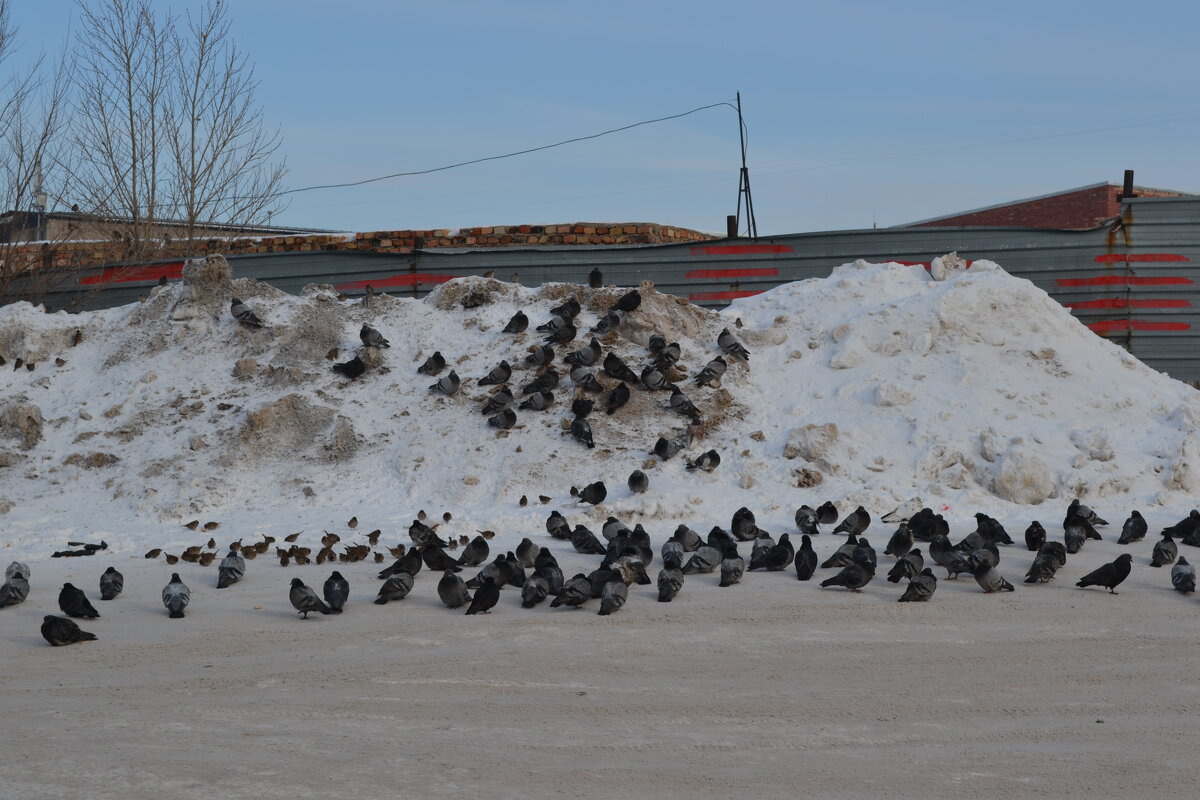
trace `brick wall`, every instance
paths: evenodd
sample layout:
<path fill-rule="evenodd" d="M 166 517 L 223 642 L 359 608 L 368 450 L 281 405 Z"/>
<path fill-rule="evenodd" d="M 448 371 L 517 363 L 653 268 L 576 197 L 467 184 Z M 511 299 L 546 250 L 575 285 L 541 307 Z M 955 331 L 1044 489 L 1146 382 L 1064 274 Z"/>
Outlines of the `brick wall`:
<path fill-rule="evenodd" d="M 1092 229 L 1120 215 L 1120 203 L 1118 199 L 1123 187 L 1107 184 L 1065 193 L 938 219 L 917 224 L 911 227 L 984 227 L 989 226 L 1049 229 Z M 1134 187 L 1140 197 L 1179 197 L 1180 193 Z"/>
<path fill-rule="evenodd" d="M 344 235 L 295 235 L 239 240 L 214 239 L 201 244 L 204 253 L 240 254 L 324 250 L 347 250 L 363 252 L 404 253 L 414 249 L 507 247 L 571 245 L 634 245 L 696 242 L 717 238 L 694 230 L 651 223 L 570 223 L 566 224 L 475 227 L 453 231 L 443 229 L 378 231 Z M 9 246 L 1 256 L 27 268 L 51 267 L 70 268 L 123 264 L 127 255 L 120 241 L 93 241 Z M 184 257 L 182 246 L 175 242 L 163 248 L 160 260 L 178 260 Z"/>

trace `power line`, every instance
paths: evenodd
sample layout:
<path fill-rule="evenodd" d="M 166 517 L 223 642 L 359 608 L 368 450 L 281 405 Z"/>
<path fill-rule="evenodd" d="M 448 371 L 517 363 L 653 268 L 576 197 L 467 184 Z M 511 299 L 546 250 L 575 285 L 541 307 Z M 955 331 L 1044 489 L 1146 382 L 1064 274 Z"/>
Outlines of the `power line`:
<path fill-rule="evenodd" d="M 555 148 L 569 144 L 593 139 L 647 125 L 680 118 L 705 110 L 725 106 L 736 109 L 728 100 L 692 109 L 685 112 L 638 122 L 593 134 L 571 138 L 550 144 L 539 146 L 504 154 L 479 158 L 427 169 L 402 172 L 351 182 L 310 186 L 278 192 L 275 196 L 280 196 L 316 190 L 354 187 L 395 178 L 424 175 L 485 162 L 509 158 Z"/>

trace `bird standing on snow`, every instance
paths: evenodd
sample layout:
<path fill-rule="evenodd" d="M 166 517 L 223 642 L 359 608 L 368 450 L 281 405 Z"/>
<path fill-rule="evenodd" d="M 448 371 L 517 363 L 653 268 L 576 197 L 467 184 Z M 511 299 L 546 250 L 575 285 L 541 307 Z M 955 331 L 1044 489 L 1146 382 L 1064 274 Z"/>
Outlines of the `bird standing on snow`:
<path fill-rule="evenodd" d="M 874 577 L 874 569 L 870 563 L 863 564 L 852 562 L 844 567 L 839 573 L 821 582 L 820 587 L 841 586 L 847 588 L 854 592 L 859 592 Z"/>
<path fill-rule="evenodd" d="M 1132 557 L 1129 553 L 1124 553 L 1111 563 L 1103 565 L 1079 580 L 1076 585 L 1081 588 L 1092 586 L 1102 586 L 1108 589 L 1111 594 L 1118 594 L 1114 588 L 1119 585 L 1127 578 L 1131 571 Z"/>
<path fill-rule="evenodd" d="M 471 601 L 472 597 L 466 586 L 465 581 L 452 570 L 446 569 L 438 584 L 437 590 L 439 597 L 448 608 L 455 609 L 464 605 Z"/>
<path fill-rule="evenodd" d="M 292 578 L 289 593 L 289 599 L 294 608 L 306 619 L 309 612 L 318 612 L 324 615 L 334 613 L 310 587 L 306 586 L 300 578 Z"/>
<path fill-rule="evenodd" d="M 686 465 L 687 471 L 692 471 L 699 469 L 707 472 L 711 472 L 719 466 L 721 460 L 718 452 L 714 449 L 706 452 L 702 454 L 693 461 L 689 461 Z"/>
<path fill-rule="evenodd" d="M 1173 588 L 1180 593 L 1187 594 L 1194 592 L 1196 587 L 1196 570 L 1182 555 L 1176 562 L 1171 571 L 1171 577 Z"/>
<path fill-rule="evenodd" d="M 522 311 L 518 310 L 508 322 L 502 332 L 505 333 L 520 333 L 525 331 L 528 327 L 529 321 L 527 315 Z"/>
<path fill-rule="evenodd" d="M 360 330 L 360 339 L 364 346 L 390 348 L 390 344 L 380 331 L 365 323 Z"/>
<path fill-rule="evenodd" d="M 639 494 L 644 493 L 648 490 L 649 481 L 648 476 L 640 470 L 634 470 L 628 478 L 627 483 L 628 487 L 632 493 Z"/>
<path fill-rule="evenodd" d="M 859 505 L 854 511 L 849 514 L 834 528 L 833 533 L 835 534 L 844 532 L 850 534 L 861 534 L 869 527 L 871 520 L 869 513 L 865 510 L 863 506 Z"/>
<path fill-rule="evenodd" d="M 432 376 L 439 374 L 446 366 L 446 360 L 439 350 L 430 355 L 416 371 L 420 374 L 424 374 Z"/>
<path fill-rule="evenodd" d="M 478 381 L 477 385 L 481 386 L 488 385 L 501 385 L 508 381 L 511 376 L 512 370 L 511 365 L 505 360 L 501 360 L 500 364 L 489 371 L 488 375 Z"/>
<path fill-rule="evenodd" d="M 332 370 L 352 380 L 361 376 L 366 371 L 366 364 L 358 356 L 346 362 L 336 363 L 332 366 Z"/>
<path fill-rule="evenodd" d="M 720 349 L 727 355 L 731 356 L 748 363 L 749 357 L 749 352 L 737 339 L 727 327 L 721 331 L 718 337 L 717 342 Z"/>
<path fill-rule="evenodd" d="M 68 618 L 45 615 L 41 627 L 41 632 L 46 641 L 53 646 L 62 646 L 87 641 L 94 641 L 98 638 L 92 633 L 81 630 L 77 624 Z"/>
<path fill-rule="evenodd" d="M 1015 591 L 1015 587 L 1000 575 L 990 560 L 983 560 L 973 567 L 972 574 L 984 593 L 992 593 L 1002 591 Z"/>
<path fill-rule="evenodd" d="M 170 618 L 181 618 L 185 616 L 184 611 L 190 602 L 190 589 L 183 582 L 177 573 L 173 573 L 170 582 L 162 589 L 162 599 L 164 606 L 168 611 Z"/>
<path fill-rule="evenodd" d="M 444 376 L 435 383 L 429 387 L 429 391 L 441 394 L 447 396 L 451 396 L 458 392 L 461 385 L 460 378 L 454 370 L 451 370 L 448 375 Z"/>
<path fill-rule="evenodd" d="M 588 283 L 589 287 L 595 289 L 603 287 L 603 275 L 599 267 L 595 267 L 589 272 L 588 279 Z"/>
<path fill-rule="evenodd" d="M 236 297 L 231 299 L 231 313 L 239 323 L 249 327 L 260 328 L 264 326 L 263 322 L 256 316 L 252 310 Z"/>
<path fill-rule="evenodd" d="M 722 357 L 718 356 L 711 360 L 696 376 L 694 380 L 697 386 L 708 386 L 719 385 L 721 379 L 727 369 L 727 363 Z"/>
<path fill-rule="evenodd" d="M 908 586 L 897 602 L 927 602 L 935 592 L 937 584 L 937 579 L 931 568 L 924 568 L 920 574 L 911 579 Z"/>
<path fill-rule="evenodd" d="M 122 574 L 110 565 L 100 577 L 100 596 L 101 600 L 106 601 L 113 600 L 120 594 L 123 589 L 124 579 Z"/>
<path fill-rule="evenodd" d="M 81 618 L 96 618 L 100 616 L 98 612 L 87 598 L 83 591 L 69 583 L 65 583 L 59 595 L 59 606 L 63 613 L 70 617 Z"/>
<path fill-rule="evenodd" d="M 342 613 L 349 594 L 349 582 L 339 571 L 333 571 L 330 576 L 323 584 L 323 596 L 332 613 Z"/>
<path fill-rule="evenodd" d="M 798 580 L 805 581 L 810 580 L 815 572 L 818 559 L 808 534 L 801 534 L 801 548 L 795 552 L 794 562 Z"/>
<path fill-rule="evenodd" d="M 227 556 L 221 561 L 218 567 L 218 577 L 217 588 L 225 588 L 241 580 L 245 571 L 245 560 L 232 549 Z"/>
<path fill-rule="evenodd" d="M 1161 567 L 1174 561 L 1178 555 L 1178 546 L 1172 537 L 1170 533 L 1164 532 L 1162 540 L 1156 543 L 1152 552 L 1152 557 L 1150 565 L 1153 567 Z"/>
<path fill-rule="evenodd" d="M 29 583 L 24 573 L 16 572 L 8 577 L 4 584 L 0 585 L 0 608 L 18 605 L 25 600 L 29 592 Z"/>

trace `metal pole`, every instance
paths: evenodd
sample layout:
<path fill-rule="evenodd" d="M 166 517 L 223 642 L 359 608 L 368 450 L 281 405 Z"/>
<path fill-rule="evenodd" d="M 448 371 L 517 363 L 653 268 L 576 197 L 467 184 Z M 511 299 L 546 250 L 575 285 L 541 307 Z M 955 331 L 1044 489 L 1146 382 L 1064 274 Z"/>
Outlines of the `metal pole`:
<path fill-rule="evenodd" d="M 745 194 L 745 201 L 747 217 L 747 231 L 749 238 L 757 239 L 757 229 L 749 181 L 749 173 L 746 161 L 745 127 L 743 119 L 740 94 L 740 90 L 736 96 L 738 119 L 741 163 L 737 212 L 739 221 L 742 207 L 742 195 Z"/>

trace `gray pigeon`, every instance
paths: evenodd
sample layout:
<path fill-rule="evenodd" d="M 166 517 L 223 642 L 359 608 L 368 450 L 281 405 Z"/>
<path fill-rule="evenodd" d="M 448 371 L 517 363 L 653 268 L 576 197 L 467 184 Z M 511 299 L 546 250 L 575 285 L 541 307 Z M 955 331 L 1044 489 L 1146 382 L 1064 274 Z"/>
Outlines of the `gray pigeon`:
<path fill-rule="evenodd" d="M 480 410 L 483 415 L 492 415 L 510 408 L 514 402 L 515 398 L 511 390 L 507 387 L 503 387 L 494 394 L 490 396 L 483 406 Z"/>
<path fill-rule="evenodd" d="M 164 607 L 168 610 L 170 618 L 181 618 L 185 616 L 184 611 L 190 602 L 190 589 L 183 582 L 177 573 L 173 573 L 170 582 L 162 589 L 162 599 Z"/>
<path fill-rule="evenodd" d="M 536 564 L 537 558 L 542 548 L 527 537 L 522 539 L 513 552 L 524 567 L 529 568 L 534 568 Z"/>
<path fill-rule="evenodd" d="M 540 391 L 530 395 L 517 406 L 521 410 L 527 410 L 542 411 L 551 406 L 554 401 L 554 396 L 552 392 L 548 391 Z"/>
<path fill-rule="evenodd" d="M 645 366 L 640 375 L 640 383 L 647 389 L 651 391 L 659 391 L 671 389 L 675 389 L 674 385 L 670 382 L 662 371 L 652 365 Z"/>
<path fill-rule="evenodd" d="M 871 522 L 870 514 L 865 510 L 863 506 L 859 505 L 854 511 L 849 514 L 834 528 L 833 533 L 837 533 L 860 534 L 868 528 Z"/>
<path fill-rule="evenodd" d="M 698 408 L 695 405 L 685 394 L 676 387 L 672 387 L 673 389 L 669 403 L 672 411 L 695 419 L 700 416 Z"/>
<path fill-rule="evenodd" d="M 62 612 L 69 617 L 82 618 L 96 618 L 100 616 L 98 612 L 87 598 L 83 591 L 69 583 L 65 583 L 59 595 L 59 605 Z"/>
<path fill-rule="evenodd" d="M 680 524 L 676 529 L 672 536 L 682 545 L 684 552 L 694 552 L 700 548 L 703 544 L 703 540 L 698 533 L 684 524 Z"/>
<path fill-rule="evenodd" d="M 630 390 L 626 383 L 620 382 L 609 394 L 606 401 L 606 414 L 611 415 L 613 414 L 627 403 L 630 398 Z"/>
<path fill-rule="evenodd" d="M 601 596 L 601 605 L 597 615 L 609 615 L 618 610 L 625 604 L 628 596 L 628 588 L 624 580 L 618 579 L 608 582 L 603 586 Z"/>
<path fill-rule="evenodd" d="M 558 510 L 553 510 L 545 522 L 546 530 L 552 537 L 558 539 L 565 540 L 570 539 L 571 529 L 570 525 Z"/>
<path fill-rule="evenodd" d="M 739 583 L 744 574 L 746 566 L 745 562 L 739 553 L 735 544 L 731 542 L 727 544 L 720 566 L 721 574 L 719 586 L 726 587 Z"/>
<path fill-rule="evenodd" d="M 1148 527 L 1146 522 L 1138 510 L 1133 510 L 1130 516 L 1123 525 L 1122 531 L 1118 540 L 1118 544 L 1128 544 L 1135 541 L 1139 541 L 1145 537 Z"/>
<path fill-rule="evenodd" d="M 500 364 L 492 369 L 485 377 L 477 381 L 477 385 L 481 386 L 488 385 L 502 385 L 508 381 L 512 373 L 511 365 L 505 360 L 501 360 Z"/>
<path fill-rule="evenodd" d="M 925 568 L 916 576 L 912 578 L 898 602 L 927 602 L 935 592 L 937 584 L 937 579 L 931 568 Z"/>
<path fill-rule="evenodd" d="M 1152 558 L 1150 564 L 1153 567 L 1161 567 L 1168 564 L 1172 564 L 1178 556 L 1178 546 L 1172 537 L 1170 533 L 1164 532 L 1162 540 L 1155 544 L 1152 553 Z"/>
<path fill-rule="evenodd" d="M 796 510 L 794 518 L 796 526 L 801 534 L 812 536 L 819 535 L 818 519 L 816 510 L 807 505 L 802 505 Z"/>
<path fill-rule="evenodd" d="M 627 483 L 628 487 L 632 493 L 637 494 L 645 493 L 648 490 L 649 480 L 645 473 L 640 470 L 634 470 L 627 479 Z"/>
<path fill-rule="evenodd" d="M 417 370 L 418 373 L 433 376 L 438 374 L 446 367 L 447 363 L 444 357 L 439 351 L 435 351 L 431 356 L 429 356 Z"/>
<path fill-rule="evenodd" d="M 414 519 L 408 531 L 411 540 L 418 546 L 423 546 L 432 544 L 444 549 L 448 548 L 449 544 L 440 537 L 433 528 L 425 524 L 419 519 Z"/>
<path fill-rule="evenodd" d="M 251 309 L 239 299 L 235 297 L 231 301 L 231 313 L 240 324 L 255 328 L 261 328 L 265 325 L 254 313 Z"/>
<path fill-rule="evenodd" d="M 521 387 L 521 395 L 528 395 L 543 392 L 549 392 L 558 387 L 559 379 L 559 374 L 552 366 L 543 371 L 532 381 Z"/>
<path fill-rule="evenodd" d="M 1065 566 L 1067 553 L 1063 543 L 1051 541 L 1042 543 L 1025 577 L 1025 583 L 1046 583 L 1054 579 L 1055 575 L 1059 569 Z"/>
<path fill-rule="evenodd" d="M 1194 593 L 1196 586 L 1196 572 L 1195 567 L 1188 562 L 1185 557 L 1180 556 L 1172 568 L 1171 573 L 1171 577 L 1173 588 L 1177 591 L 1184 594 Z"/>
<path fill-rule="evenodd" d="M 94 641 L 98 638 L 90 632 L 82 631 L 74 621 L 69 618 L 45 615 L 41 627 L 41 632 L 46 641 L 53 646 L 63 646 L 86 641 Z"/>
<path fill-rule="evenodd" d="M 471 579 L 466 584 L 469 589 L 478 589 L 490 578 L 498 587 L 502 587 L 510 582 L 513 577 L 513 566 L 507 559 L 506 554 L 500 554 L 491 562 L 487 564 Z"/>
<path fill-rule="evenodd" d="M 18 605 L 25 600 L 29 592 L 29 584 L 24 574 L 18 572 L 9 577 L 0 587 L 0 608 Z"/>
<path fill-rule="evenodd" d="M 505 408 L 498 413 L 488 418 L 487 423 L 492 427 L 502 430 L 509 430 L 516 424 L 517 418 L 516 412 L 509 408 Z"/>
<path fill-rule="evenodd" d="M 693 461 L 688 461 L 685 468 L 689 471 L 693 471 L 698 469 L 707 472 L 712 472 L 719 465 L 721 460 L 718 452 L 714 449 L 706 452 L 702 454 Z"/>
<path fill-rule="evenodd" d="M 673 457 L 686 448 L 688 442 L 690 437 L 685 430 L 679 434 L 670 438 L 664 437 L 659 437 L 656 442 L 651 452 L 664 460 L 668 460 Z"/>
<path fill-rule="evenodd" d="M 490 553 L 490 547 L 486 539 L 481 535 L 477 535 L 464 546 L 463 551 L 459 559 L 459 565 L 466 567 L 474 567 L 478 566 L 486 561 Z"/>
<path fill-rule="evenodd" d="M 845 543 L 841 546 L 823 562 L 819 565 L 822 569 L 833 568 L 841 568 L 853 562 L 853 555 L 858 545 L 857 534 L 851 534 Z"/>
<path fill-rule="evenodd" d="M 401 571 L 393 574 L 382 584 L 374 601 L 375 604 L 383 605 L 389 602 L 403 600 L 411 591 L 415 582 L 414 576 L 410 573 Z"/>
<path fill-rule="evenodd" d="M 569 431 L 572 437 L 590 449 L 595 447 L 592 430 L 589 422 L 583 416 L 577 416 L 571 422 Z"/>
<path fill-rule="evenodd" d="M 1015 591 L 1015 587 L 1000 575 L 993 564 L 989 561 L 984 561 L 974 566 L 972 573 L 976 581 L 984 593 L 993 593 L 1003 591 Z"/>
<path fill-rule="evenodd" d="M 523 608 L 532 608 L 544 601 L 549 594 L 549 583 L 547 578 L 542 575 L 536 573 L 527 579 L 522 589 L 522 602 L 521 604 Z"/>
<path fill-rule="evenodd" d="M 447 375 L 442 377 L 434 384 L 429 387 L 429 391 L 439 393 L 446 396 L 451 396 L 458 392 L 461 385 L 460 378 L 453 369 Z"/>
<path fill-rule="evenodd" d="M 526 314 L 522 311 L 518 310 L 509 321 L 503 330 L 502 333 L 520 333 L 525 331 L 528 327 L 529 320 Z"/>
<path fill-rule="evenodd" d="M 31 575 L 29 565 L 17 561 L 13 561 L 6 567 L 5 574 L 5 580 L 10 579 L 16 575 L 21 575 L 27 582 Z"/>
<path fill-rule="evenodd" d="M 556 597 L 562 590 L 565 580 L 561 569 L 555 561 L 551 560 L 535 566 L 534 574 L 530 579 L 536 577 L 544 579 L 548 585 L 548 593 Z M 541 555 L 549 554 L 547 550 L 543 550 Z"/>
<path fill-rule="evenodd" d="M 737 339 L 727 327 L 720 332 L 717 341 L 718 347 L 727 355 L 734 357 L 744 362 L 748 362 L 749 358 L 749 352 Z"/>
<path fill-rule="evenodd" d="M 543 340 L 546 344 L 566 344 L 574 340 L 577 335 L 577 328 L 573 325 L 569 323 L 565 324 L 549 333 Z"/>
<path fill-rule="evenodd" d="M 593 337 L 588 345 L 575 351 L 569 353 L 564 357 L 564 361 L 577 368 L 588 367 L 594 365 L 599 359 L 602 352 L 602 347 L 599 341 Z"/>
<path fill-rule="evenodd" d="M 696 376 L 694 380 L 697 386 L 711 386 L 718 385 L 727 368 L 727 363 L 722 357 L 718 356 L 711 360 Z"/>
<path fill-rule="evenodd" d="M 603 335 L 620 327 L 624 319 L 624 313 L 616 309 L 611 309 L 590 329 L 590 333 L 595 334 Z"/>
<path fill-rule="evenodd" d="M 908 528 L 907 524 L 902 522 L 892 536 L 883 554 L 890 555 L 898 559 L 912 549 L 914 543 L 914 539 Z"/>
<path fill-rule="evenodd" d="M 685 574 L 709 573 L 717 569 L 723 560 L 723 550 L 706 544 L 698 548 L 681 570 Z"/>
<path fill-rule="evenodd" d="M 217 588 L 226 588 L 239 581 L 244 577 L 245 569 L 245 561 L 237 552 L 231 550 L 227 556 L 221 561 L 218 567 L 218 577 Z"/>
<path fill-rule="evenodd" d="M 446 569 L 438 584 L 437 591 L 440 599 L 448 608 L 455 609 L 471 602 L 471 595 L 466 586 L 465 581 L 452 570 Z"/>
<path fill-rule="evenodd" d="M 919 548 L 910 550 L 899 558 L 888 574 L 887 581 L 894 583 L 898 583 L 903 579 L 913 580 L 924 570 L 924 558 Z"/>
<path fill-rule="evenodd" d="M 99 581 L 100 593 L 100 599 L 104 601 L 114 600 L 123 590 L 124 579 L 122 574 L 110 565 L 101 576 Z"/>
<path fill-rule="evenodd" d="M 659 573 L 657 579 L 657 583 L 659 594 L 659 602 L 670 602 L 679 592 L 684 582 L 684 575 L 681 569 L 675 568 L 664 568 Z"/>
<path fill-rule="evenodd" d="M 664 373 L 678 362 L 681 355 L 681 349 L 678 342 L 672 342 L 655 355 L 653 363 L 655 367 Z"/>
<path fill-rule="evenodd" d="M 660 554 L 665 567 L 669 567 L 682 568 L 685 552 L 680 541 L 673 536 L 663 542 L 660 550 Z"/>
<path fill-rule="evenodd" d="M 608 549 L 599 540 L 592 531 L 582 525 L 576 525 L 570 536 L 571 543 L 577 552 L 587 555 L 604 555 Z"/>
<path fill-rule="evenodd" d="M 874 577 L 874 570 L 872 565 L 853 562 L 843 567 L 839 573 L 821 582 L 820 586 L 824 588 L 834 586 L 841 586 L 857 593 Z"/>
<path fill-rule="evenodd" d="M 332 613 L 342 613 L 349 596 L 349 582 L 339 571 L 333 571 L 323 585 L 323 596 Z"/>
<path fill-rule="evenodd" d="M 524 364 L 532 366 L 543 366 L 552 363 L 555 355 L 553 347 L 549 345 L 544 345 L 532 347 L 528 356 L 524 360 Z"/>
<path fill-rule="evenodd" d="M 360 330 L 360 339 L 365 346 L 374 347 L 390 348 L 390 344 L 386 338 L 376 329 L 365 323 Z"/>
<path fill-rule="evenodd" d="M 578 573 L 566 582 L 555 599 L 551 604 L 552 609 L 565 605 L 578 608 L 591 598 L 591 583 L 586 574 Z"/>
<path fill-rule="evenodd" d="M 318 596 L 314 590 L 304 584 L 300 578 L 292 578 L 289 594 L 289 599 L 294 608 L 306 619 L 309 612 L 318 612 L 324 615 L 334 613 L 326 603 Z"/>

